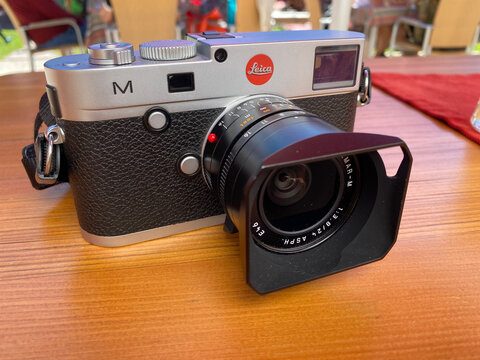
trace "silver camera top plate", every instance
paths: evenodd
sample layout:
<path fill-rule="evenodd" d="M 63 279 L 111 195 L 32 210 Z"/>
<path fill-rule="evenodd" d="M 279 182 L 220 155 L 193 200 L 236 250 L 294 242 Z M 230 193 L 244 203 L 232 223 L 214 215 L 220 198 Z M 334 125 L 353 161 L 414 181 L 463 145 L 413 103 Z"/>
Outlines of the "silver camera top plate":
<path fill-rule="evenodd" d="M 204 34 L 190 35 L 189 39 L 196 42 L 197 55 L 188 59 L 155 61 L 143 59 L 136 50 L 134 62 L 124 65 L 92 65 L 87 54 L 66 56 L 50 60 L 44 64 L 48 84 L 56 88 L 63 119 L 78 121 L 92 121 L 141 116 L 151 106 L 161 106 L 170 112 L 186 111 L 218 107 L 224 107 L 226 103 L 247 95 L 270 93 L 293 99 L 358 91 L 361 70 L 364 34 L 354 32 L 319 30 L 305 31 L 290 31 L 247 33 L 233 33 L 224 38 L 210 38 Z M 334 55 L 342 52 L 355 54 L 350 57 L 352 72 L 347 81 L 340 79 L 324 82 L 315 80 L 317 68 Z M 220 48 L 227 54 L 221 63 L 215 55 Z M 172 91 L 173 84 L 178 87 Z"/>

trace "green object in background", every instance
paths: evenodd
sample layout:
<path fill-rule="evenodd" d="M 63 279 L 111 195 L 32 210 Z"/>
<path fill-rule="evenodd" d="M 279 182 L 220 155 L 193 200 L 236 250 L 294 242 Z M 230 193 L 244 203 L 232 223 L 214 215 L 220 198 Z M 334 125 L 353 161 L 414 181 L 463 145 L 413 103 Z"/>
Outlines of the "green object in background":
<path fill-rule="evenodd" d="M 77 0 L 70 0 L 69 6 L 71 6 L 68 8 L 64 0 L 55 0 L 56 3 L 64 9 L 73 14 L 81 17 L 83 13 L 84 7 L 84 2 L 81 2 Z"/>
<path fill-rule="evenodd" d="M 10 30 L 5 29 L 1 31 L 3 32 L 2 33 L 9 41 L 7 44 L 1 37 L 0 40 L 0 60 L 14 51 L 19 49 L 23 47 L 23 43 L 19 34 L 14 30 Z"/>

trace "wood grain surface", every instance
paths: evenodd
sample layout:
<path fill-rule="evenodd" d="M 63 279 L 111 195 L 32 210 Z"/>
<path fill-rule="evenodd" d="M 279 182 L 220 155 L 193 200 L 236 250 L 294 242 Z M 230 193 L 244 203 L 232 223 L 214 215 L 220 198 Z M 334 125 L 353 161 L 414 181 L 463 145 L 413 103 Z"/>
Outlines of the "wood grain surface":
<path fill-rule="evenodd" d="M 0 359 L 305 359 L 480 359 L 480 146 L 442 124 L 374 88 L 372 104 L 357 111 L 356 131 L 373 132 L 400 136 L 411 147 L 414 163 L 403 218 L 397 243 L 384 260 L 263 296 L 258 295 L 245 283 L 236 236 L 225 234 L 219 226 L 117 249 L 96 247 L 85 242 L 80 235 L 71 192 L 67 184 L 41 191 L 32 189 L 20 161 L 21 148 L 32 141 L 32 126 L 38 101 L 44 90 L 43 73 L 4 76 L 0 80 Z M 480 72 L 480 57 L 460 57 L 381 59 L 369 60 L 372 71 L 425 72 Z M 395 161 L 392 154 L 386 161 Z"/>

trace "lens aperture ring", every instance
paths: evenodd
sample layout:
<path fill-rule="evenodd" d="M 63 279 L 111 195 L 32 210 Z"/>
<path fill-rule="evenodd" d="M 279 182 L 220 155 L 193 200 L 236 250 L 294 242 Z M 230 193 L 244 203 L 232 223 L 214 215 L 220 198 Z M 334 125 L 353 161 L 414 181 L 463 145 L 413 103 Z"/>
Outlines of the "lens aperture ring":
<path fill-rule="evenodd" d="M 294 106 L 289 100 L 273 95 L 266 95 L 252 97 L 230 107 L 214 124 L 207 135 L 207 138 L 214 138 L 214 141 L 206 141 L 203 150 L 203 169 L 208 186 L 213 189 L 218 186 L 219 177 L 222 164 L 226 160 L 229 150 L 242 135 L 251 127 L 258 122 L 275 114 L 280 112 L 302 110 Z"/>

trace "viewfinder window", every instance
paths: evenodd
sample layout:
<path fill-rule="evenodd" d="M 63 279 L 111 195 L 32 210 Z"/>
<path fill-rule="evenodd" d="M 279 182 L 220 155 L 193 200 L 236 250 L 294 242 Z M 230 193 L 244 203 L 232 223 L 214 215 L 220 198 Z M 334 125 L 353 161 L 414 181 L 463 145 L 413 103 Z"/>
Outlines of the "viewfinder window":
<path fill-rule="evenodd" d="M 178 92 L 193 91 L 195 87 L 194 86 L 194 73 L 177 73 L 175 74 L 168 74 L 168 88 L 170 93 Z"/>
<path fill-rule="evenodd" d="M 356 77 L 358 59 L 359 47 L 358 45 L 347 45 L 343 46 L 317 47 L 315 51 L 315 58 L 313 80 L 313 90 L 319 90 L 354 86 Z"/>

